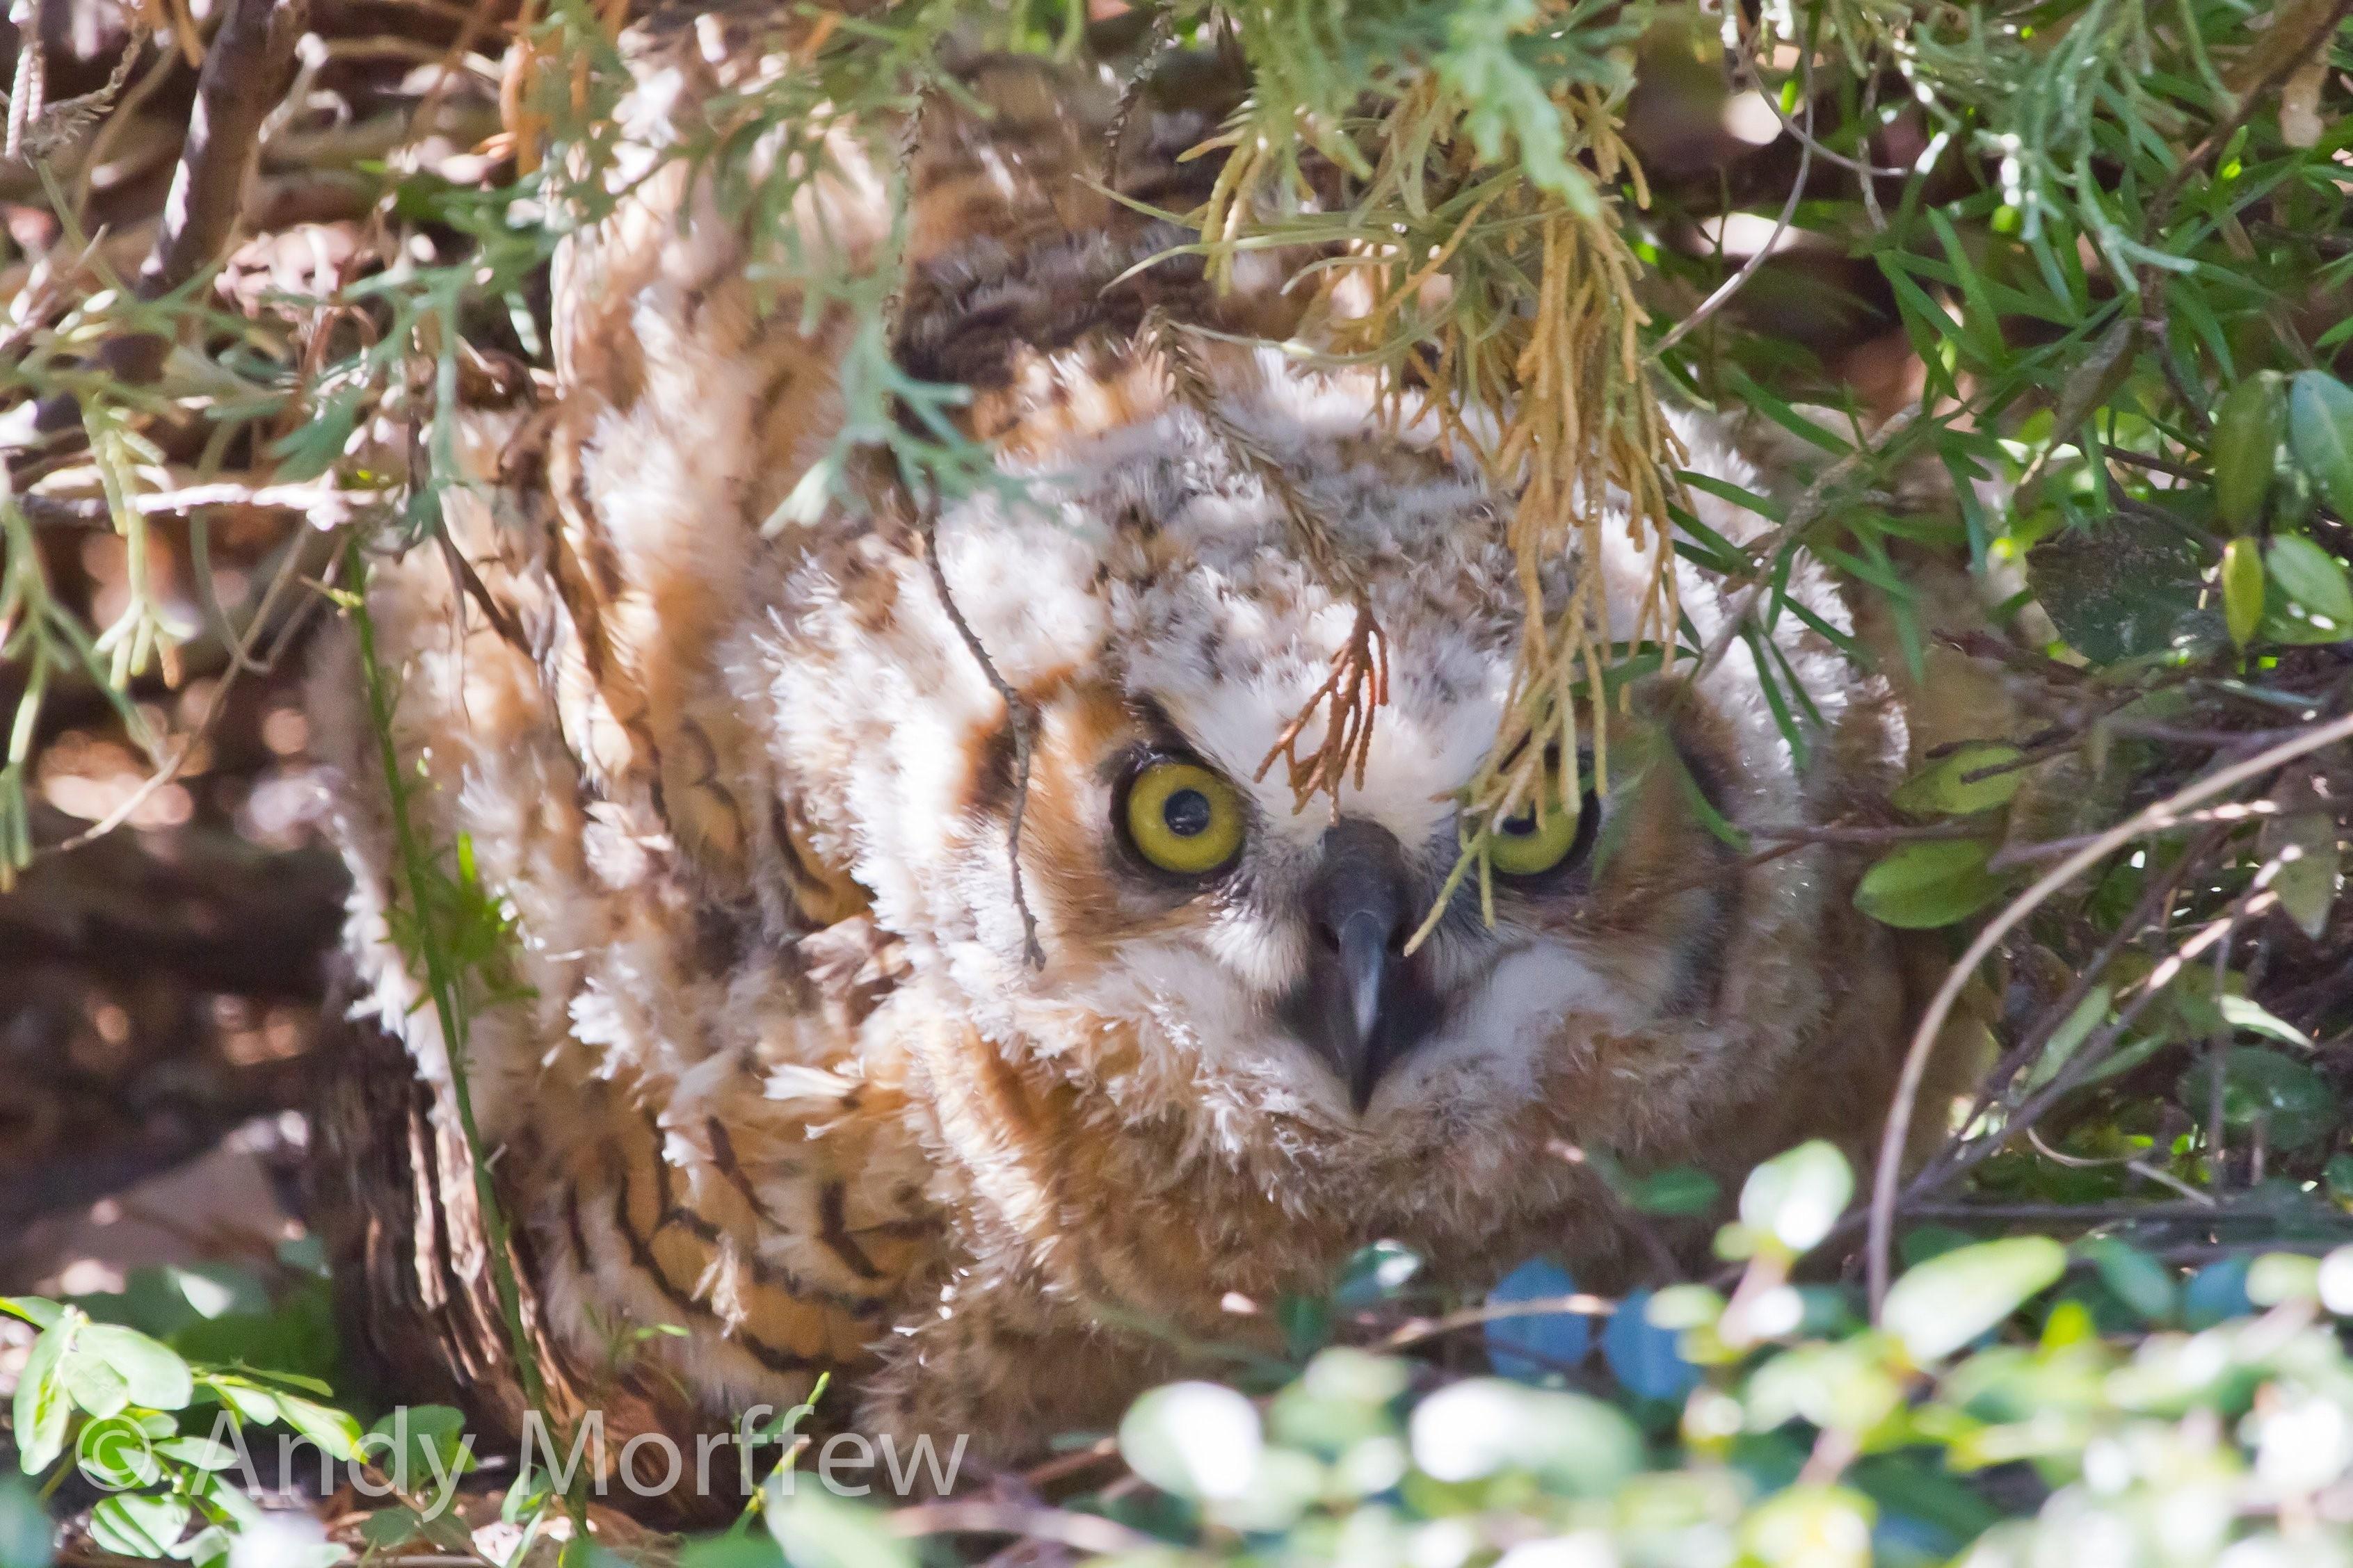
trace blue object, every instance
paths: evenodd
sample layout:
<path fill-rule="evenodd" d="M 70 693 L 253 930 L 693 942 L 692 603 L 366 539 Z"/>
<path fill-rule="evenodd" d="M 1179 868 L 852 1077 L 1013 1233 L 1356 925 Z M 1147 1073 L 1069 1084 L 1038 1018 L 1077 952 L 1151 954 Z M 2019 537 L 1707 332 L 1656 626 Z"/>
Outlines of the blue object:
<path fill-rule="evenodd" d="M 1578 1313 L 1555 1312 L 1490 1320 L 1485 1325 L 1484 1339 L 1491 1367 L 1501 1376 L 1534 1381 L 1577 1364 L 1588 1355 L 1594 1337 L 1588 1317 Z M 1538 1258 L 1521 1264 L 1502 1279 L 1486 1299 L 1489 1307 L 1562 1298 L 1578 1293 L 1574 1279 L 1556 1263 Z"/>
<path fill-rule="evenodd" d="M 2251 1265 L 2246 1258 L 2230 1258 L 2209 1265 L 2191 1277 L 2182 1293 L 2183 1321 L 2193 1331 L 2209 1328 L 2229 1319 L 2252 1314 L 2255 1309 L 2247 1293 L 2246 1283 Z"/>
<path fill-rule="evenodd" d="M 1622 1301 L 1601 1335 L 1605 1359 L 1622 1387 L 1642 1398 L 1660 1401 L 1681 1401 L 1700 1381 L 1699 1371 L 1679 1354 L 1677 1332 L 1658 1327 L 1647 1321 L 1647 1307 L 1654 1292 L 1647 1289 L 1631 1292 Z"/>

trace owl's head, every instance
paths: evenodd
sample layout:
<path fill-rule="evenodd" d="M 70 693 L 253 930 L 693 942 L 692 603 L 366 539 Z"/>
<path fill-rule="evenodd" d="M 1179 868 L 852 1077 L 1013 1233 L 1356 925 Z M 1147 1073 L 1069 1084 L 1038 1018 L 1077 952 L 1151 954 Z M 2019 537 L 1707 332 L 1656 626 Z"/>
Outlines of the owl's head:
<path fill-rule="evenodd" d="M 929 536 L 851 524 L 806 539 L 740 668 L 744 702 L 776 714 L 772 754 L 803 797 L 812 847 L 871 894 L 879 923 L 909 940 L 921 982 L 971 1023 L 974 1047 L 1061 1071 L 1134 1121 L 1173 1116 L 1209 1140 L 1332 1156 L 1419 1147 L 1567 1097 L 1604 1117 L 1634 1080 L 1732 1079 L 1766 1068 L 1751 1009 L 1767 1008 L 1777 1038 L 1820 999 L 1796 995 L 1774 948 L 1811 925 L 1823 879 L 1805 854 L 1753 866 L 1725 825 L 1803 822 L 1892 737 L 1828 643 L 1793 640 L 1776 651 L 1817 715 L 1818 759 L 1795 753 L 1765 700 L 1746 644 L 1702 675 L 1653 678 L 1608 715 L 1607 775 L 1589 745 L 1544 758 L 1541 791 L 1494 828 L 1485 866 L 1465 868 L 1466 790 L 1497 741 L 1529 616 L 1496 493 L 1469 456 L 1387 413 L 1369 377 L 1301 370 L 1269 351 L 1209 353 L 1213 403 L 1173 395 L 1153 356 L 1031 358 L 994 405 L 1008 429 L 1003 489 L 943 510 Z M 1369 614 L 1385 684 L 1359 767 L 1303 800 L 1283 758 L 1314 752 L 1334 707 L 1317 700 Z M 1649 565 L 1616 528 L 1599 569 L 1624 635 Z M 1739 484 L 1757 480 L 1709 431 L 1685 422 L 1696 462 Z M 1684 606 L 1704 637 L 1725 614 L 1715 590 L 1694 579 Z M 1566 561 L 1541 584 L 1546 618 L 1557 616 L 1576 567 Z M 1322 521 L 1326 560 L 1302 547 L 1299 511 Z M 1820 583 L 1798 583 L 1817 614 L 1840 614 Z"/>

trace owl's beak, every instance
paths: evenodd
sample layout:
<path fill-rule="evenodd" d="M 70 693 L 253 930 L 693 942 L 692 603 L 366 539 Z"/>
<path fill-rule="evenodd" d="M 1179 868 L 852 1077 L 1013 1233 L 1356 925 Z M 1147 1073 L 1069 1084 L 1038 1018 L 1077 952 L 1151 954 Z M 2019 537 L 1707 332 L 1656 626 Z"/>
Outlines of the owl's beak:
<path fill-rule="evenodd" d="M 1322 844 L 1321 864 L 1308 888 L 1306 914 L 1316 942 L 1307 975 L 1282 1008 L 1295 1034 L 1332 1068 L 1346 1087 L 1356 1112 L 1364 1113 L 1381 1077 L 1425 1037 L 1437 1012 L 1419 968 L 1401 952 L 1414 910 L 1414 883 L 1400 846 L 1387 830 L 1359 819 L 1344 819 L 1326 832 Z"/>

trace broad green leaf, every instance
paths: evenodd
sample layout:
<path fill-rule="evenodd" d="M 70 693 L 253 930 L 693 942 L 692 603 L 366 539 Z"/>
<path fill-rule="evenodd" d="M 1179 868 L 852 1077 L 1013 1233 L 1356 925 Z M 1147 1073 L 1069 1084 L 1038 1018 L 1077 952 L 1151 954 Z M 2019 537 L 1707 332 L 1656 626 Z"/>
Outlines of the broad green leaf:
<path fill-rule="evenodd" d="M 765 1511 L 771 1531 L 791 1568 L 917 1568 L 913 1550 L 906 1542 L 891 1533 L 880 1511 L 835 1496 L 817 1486 L 803 1486 L 788 1498 L 772 1500 Z"/>
<path fill-rule="evenodd" d="M 1775 1494 L 1750 1512 L 1741 1523 L 1741 1562 L 1768 1568 L 1868 1568 L 1873 1559 L 1870 1542 L 1877 1511 L 1870 1500 L 1857 1491 L 1839 1486 L 1800 1485 Z"/>
<path fill-rule="evenodd" d="M 239 1419 L 258 1424 L 267 1424 L 277 1421 L 281 1414 L 279 1396 L 268 1391 L 254 1387 L 228 1375 L 206 1378 L 203 1382 Z"/>
<path fill-rule="evenodd" d="M 200 1568 L 216 1562 L 225 1563 L 236 1539 L 234 1532 L 220 1524 L 210 1524 L 174 1547 L 169 1554 L 174 1559 L 195 1564 Z"/>
<path fill-rule="evenodd" d="M 2114 989 L 2107 984 L 2094 986 L 2053 1033 L 2027 1075 L 2024 1087 L 2031 1091 L 2052 1080 L 2095 1028 L 2105 1018 L 2114 997 Z"/>
<path fill-rule="evenodd" d="M 1853 1176 L 1843 1154 L 1827 1141 L 1814 1140 L 1788 1151 L 1754 1169 L 1744 1184 L 1739 1202 L 1740 1223 L 1754 1236 L 1770 1237 L 1794 1255 L 1806 1252 L 1824 1239 L 1844 1210 L 1853 1193 Z"/>
<path fill-rule="evenodd" d="M 2227 993 L 2216 998 L 2216 1007 L 2221 1017 L 2236 1030 L 2254 1034 L 2308 1050 L 2316 1048 L 2310 1037 L 2250 998 Z"/>
<path fill-rule="evenodd" d="M 480 1465 L 465 1431 L 464 1414 L 447 1405 L 399 1406 L 369 1428 L 369 1451 L 382 1468 L 401 1480 L 405 1490 L 428 1490 L 438 1476 L 470 1473 Z"/>
<path fill-rule="evenodd" d="M 1641 1214 L 1665 1216 L 1686 1216 L 1708 1213 L 1721 1197 L 1721 1187 L 1714 1177 L 1695 1166 L 1680 1165 L 1644 1174 L 1621 1173 L 1622 1182 L 1612 1182 L 1613 1189 L 1631 1207 Z"/>
<path fill-rule="evenodd" d="M 64 1310 L 58 1303 L 37 1297 L 0 1298 L 0 1310 L 45 1329 L 54 1325 Z"/>
<path fill-rule="evenodd" d="M 784 1568 L 785 1561 L 775 1537 L 765 1532 L 755 1534 L 741 1531 L 689 1540 L 679 1551 L 677 1558 L 678 1568 Z"/>
<path fill-rule="evenodd" d="M 157 1442 L 136 1419 L 124 1415 L 96 1420 L 83 1427 L 76 1444 L 76 1466 L 89 1480 L 111 1491 L 125 1491 L 153 1485 L 162 1479 L 163 1468 L 157 1457 Z"/>
<path fill-rule="evenodd" d="M 2281 864 L 2272 884 L 2284 910 L 2306 936 L 2317 942 L 2326 931 L 2336 900 L 2340 867 L 2340 853 L 2334 815 L 2326 809 L 2293 811 L 2266 822 L 2262 837 L 2262 852 L 2267 859 L 2277 858 Z"/>
<path fill-rule="evenodd" d="M 2276 373 L 2262 372 L 2238 384 L 2223 399 L 2215 416 L 2211 449 L 2217 514 L 2236 532 L 2246 533 L 2259 522 L 2274 473 L 2276 451 L 2284 433 L 2287 397 L 2282 379 Z"/>
<path fill-rule="evenodd" d="M 2257 1047 L 2231 1049 L 2223 1074 L 2222 1121 L 2227 1133 L 2244 1138 L 2260 1123 L 2269 1146 L 2276 1152 L 2295 1152 L 2327 1138 L 2338 1123 L 2340 1109 L 2332 1089 L 2310 1067 L 2275 1051 Z M 2200 1058 L 2183 1072 L 2177 1087 L 2179 1102 L 2201 1126 L 2210 1116 L 2212 1073 L 2211 1058 Z"/>
<path fill-rule="evenodd" d="M 1931 929 L 1952 924 L 1980 910 L 2001 893 L 2002 882 L 1986 868 L 1992 846 L 1976 839 L 1933 839 L 1905 845 L 1875 863 L 1862 877 L 1853 896 L 1856 906 L 1883 923 L 1905 929 Z"/>
<path fill-rule="evenodd" d="M 1247 1397 L 1220 1384 L 1197 1381 L 1176 1383 L 1149 1391 L 1135 1401 L 1121 1422 L 1118 1436 L 1121 1455 L 1140 1477 L 1173 1495 L 1195 1500 L 1238 1499 L 1250 1489 L 1264 1445 L 1259 1415 Z"/>
<path fill-rule="evenodd" d="M 136 1330 L 113 1324 L 93 1323 L 82 1332 L 75 1353 L 91 1355 L 106 1363 L 124 1382 L 132 1403 L 150 1409 L 167 1411 L 186 1407 L 194 1394 L 193 1375 L 185 1361 L 176 1352 Z"/>
<path fill-rule="evenodd" d="M 2226 626 L 2234 643 L 2242 647 L 2253 637 L 2263 618 L 2265 576 L 2257 540 L 2243 536 L 2232 539 L 2225 548 L 2220 574 L 2220 585 Z"/>
<path fill-rule="evenodd" d="M 2279 534 L 2271 541 L 2266 559 L 2272 579 L 2294 600 L 2312 613 L 2326 617 L 2343 636 L 2353 637 L 2353 580 L 2348 580 L 2346 566 L 2310 538 L 2296 534 Z"/>
<path fill-rule="evenodd" d="M 2101 1237 L 2080 1244 L 2078 1250 L 2092 1261 L 2100 1278 L 2116 1298 L 2146 1321 L 2161 1324 L 2169 1321 L 2178 1310 L 2179 1288 L 2172 1269 L 2150 1255 L 2115 1237 Z"/>
<path fill-rule="evenodd" d="M 2062 529 L 2031 548 L 2026 562 L 2029 583 L 2067 644 L 2096 663 L 2111 663 L 2181 647 L 2219 644 L 2225 635 L 2220 615 L 2200 605 L 2208 557 L 2187 526 L 2170 527 L 2136 517 Z"/>
<path fill-rule="evenodd" d="M 2353 519 L 2353 390 L 2325 372 L 2313 370 L 2297 373 L 2290 387 L 2290 438 L 2296 463 L 2314 479 L 2340 518 Z"/>
<path fill-rule="evenodd" d="M 192 1512 L 190 1502 L 183 1497 L 121 1494 L 102 1498 L 93 1511 L 90 1524 L 91 1538 L 106 1550 L 132 1558 L 164 1559 L 185 1531 Z"/>
<path fill-rule="evenodd" d="M 357 1422 L 351 1415 L 290 1394 L 279 1393 L 275 1396 L 279 1418 L 302 1436 L 310 1439 L 338 1462 L 347 1461 L 353 1458 L 362 1434 Z"/>
<path fill-rule="evenodd" d="M 1907 1271 L 1888 1291 L 1880 1324 L 1898 1338 L 1915 1364 L 1925 1366 L 1938 1362 L 1997 1326 L 2065 1273 L 2065 1247 L 2047 1237 L 2024 1236 L 1981 1243 L 1946 1253 Z"/>
<path fill-rule="evenodd" d="M 18 1448 L 20 1468 L 26 1474 L 42 1474 L 62 1451 L 71 1414 L 70 1401 L 62 1376 L 63 1363 L 78 1330 L 89 1326 L 79 1311 L 68 1310 L 39 1335 L 19 1373 L 13 1409 L 14 1439 Z"/>
<path fill-rule="evenodd" d="M 2023 754 L 2017 747 L 1995 742 L 1972 742 L 1962 744 L 1916 773 L 1895 790 L 1891 799 L 1897 807 L 1915 816 L 1965 816 L 2003 805 L 2014 796 L 2025 778 L 2025 769 L 2010 766 Z"/>
<path fill-rule="evenodd" d="M 1409 1419 L 1409 1445 L 1415 1466 L 1439 1481 L 1461 1482 L 1513 1472 L 1525 1473 L 1577 1496 L 1608 1497 L 1642 1467 L 1641 1437 L 1627 1416 L 1612 1405 L 1581 1394 L 1538 1389 L 1496 1378 L 1472 1378 L 1451 1384 L 1423 1400 Z"/>
<path fill-rule="evenodd" d="M 79 1408 L 94 1417 L 104 1418 L 117 1415 L 130 1404 L 130 1392 L 126 1382 L 108 1363 L 78 1346 L 64 1358 L 59 1373 L 69 1397 Z"/>
<path fill-rule="evenodd" d="M 228 1468 L 237 1463 L 237 1455 L 234 1449 L 209 1437 L 189 1435 L 166 1439 L 156 1446 L 156 1452 L 164 1458 L 182 1465 L 203 1470 L 217 1470 Z"/>
<path fill-rule="evenodd" d="M 2255 1258 L 2250 1268 L 2246 1284 L 2249 1299 L 2256 1307 L 2268 1308 L 2293 1300 L 2320 1303 L 2320 1259 L 2298 1254 L 2271 1253 Z"/>

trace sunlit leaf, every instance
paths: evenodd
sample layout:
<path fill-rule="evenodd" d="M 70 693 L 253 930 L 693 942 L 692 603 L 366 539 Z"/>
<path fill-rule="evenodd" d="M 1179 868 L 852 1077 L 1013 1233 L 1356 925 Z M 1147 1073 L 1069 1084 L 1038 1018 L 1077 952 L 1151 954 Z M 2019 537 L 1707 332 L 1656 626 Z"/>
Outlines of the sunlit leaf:
<path fill-rule="evenodd" d="M 2003 882 L 1986 868 L 1992 846 L 1977 839 L 1930 839 L 1902 846 L 1872 866 L 1858 884 L 1853 900 L 1859 909 L 1885 924 L 1908 929 L 1931 929 L 1955 923 L 1979 910 L 2000 895 Z"/>
<path fill-rule="evenodd" d="M 2058 1280 L 2066 1268 L 2066 1248 L 2050 1237 L 2024 1236 L 1981 1243 L 1947 1253 L 1908 1270 L 1891 1287 L 1881 1317 L 1882 1326 L 1896 1336 L 1915 1365 L 1936 1363 L 2000 1324 L 2035 1295 Z"/>
<path fill-rule="evenodd" d="M 2291 441 L 2297 464 L 2315 480 L 2340 517 L 2353 517 L 2353 390 L 2326 372 L 2312 370 L 2298 373 L 2292 381 L 2289 395 Z"/>
<path fill-rule="evenodd" d="M 2262 372 L 2238 384 L 2222 400 L 2215 414 L 2212 449 L 2217 515 L 2237 532 L 2250 531 L 2261 519 L 2263 502 L 2272 483 L 2276 451 L 2285 432 L 2287 397 L 2284 384 L 2276 373 Z"/>

